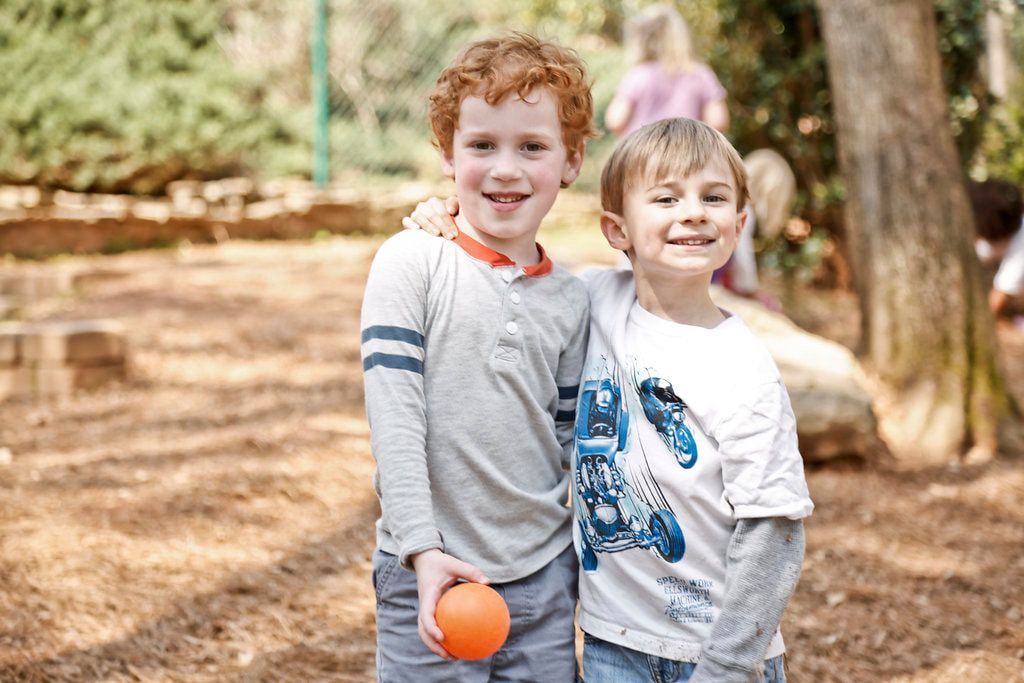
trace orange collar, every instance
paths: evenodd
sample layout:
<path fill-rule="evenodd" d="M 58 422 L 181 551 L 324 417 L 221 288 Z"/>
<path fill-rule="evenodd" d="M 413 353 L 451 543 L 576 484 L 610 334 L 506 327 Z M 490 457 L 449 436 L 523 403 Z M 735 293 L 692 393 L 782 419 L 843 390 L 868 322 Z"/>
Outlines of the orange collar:
<path fill-rule="evenodd" d="M 454 239 L 454 243 L 464 250 L 467 254 L 476 259 L 487 263 L 493 267 L 516 266 L 515 262 L 510 259 L 505 255 L 493 250 L 464 233 L 460 231 Z M 540 244 L 536 244 L 540 259 L 537 264 L 524 267 L 522 272 L 528 277 L 539 277 L 547 275 L 551 272 L 553 264 Z"/>

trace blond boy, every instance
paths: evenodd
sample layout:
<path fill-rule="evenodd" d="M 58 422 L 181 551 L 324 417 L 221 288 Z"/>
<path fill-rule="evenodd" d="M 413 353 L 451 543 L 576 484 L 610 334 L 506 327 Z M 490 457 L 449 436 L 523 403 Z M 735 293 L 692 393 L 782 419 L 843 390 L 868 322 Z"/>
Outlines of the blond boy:
<path fill-rule="evenodd" d="M 601 228 L 609 244 L 629 257 L 631 268 L 584 274 L 591 300 L 591 330 L 578 404 L 573 465 L 574 532 L 581 565 L 579 622 L 585 636 L 583 667 L 587 683 L 633 681 L 712 683 L 785 682 L 780 618 L 799 578 L 804 546 L 802 519 L 813 510 L 804 478 L 791 403 L 772 358 L 740 319 L 715 305 L 710 296 L 711 275 L 728 261 L 743 228 L 747 193 L 743 161 L 721 133 L 693 119 L 674 119 L 648 124 L 619 143 L 603 170 Z M 418 209 L 418 224 L 435 232 L 443 206 L 434 200 Z"/>

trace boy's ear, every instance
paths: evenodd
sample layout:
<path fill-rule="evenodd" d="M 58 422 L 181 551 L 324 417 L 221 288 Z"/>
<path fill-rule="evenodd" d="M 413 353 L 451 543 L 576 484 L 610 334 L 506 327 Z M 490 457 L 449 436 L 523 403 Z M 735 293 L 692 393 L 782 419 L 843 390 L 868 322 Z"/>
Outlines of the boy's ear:
<path fill-rule="evenodd" d="M 585 148 L 585 143 L 581 143 L 577 148 L 568 154 L 561 179 L 561 188 L 568 188 L 578 177 L 583 163 Z"/>
<path fill-rule="evenodd" d="M 454 179 L 455 173 L 453 158 L 453 155 L 448 153 L 442 152 L 442 161 L 441 168 L 444 175 L 449 178 Z"/>
<path fill-rule="evenodd" d="M 632 246 L 631 242 L 625 230 L 625 223 L 623 217 L 618 214 L 608 211 L 603 211 L 600 218 L 600 223 L 602 231 L 608 243 L 613 248 L 625 252 L 629 250 Z"/>
<path fill-rule="evenodd" d="M 746 221 L 748 213 L 751 209 L 749 204 L 737 215 L 736 232 L 736 240 L 738 242 L 746 225 Z"/>

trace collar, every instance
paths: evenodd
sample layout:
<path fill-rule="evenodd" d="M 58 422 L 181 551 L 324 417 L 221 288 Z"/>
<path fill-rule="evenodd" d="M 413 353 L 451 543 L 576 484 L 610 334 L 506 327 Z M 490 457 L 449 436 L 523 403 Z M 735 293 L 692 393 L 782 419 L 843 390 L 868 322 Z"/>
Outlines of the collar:
<path fill-rule="evenodd" d="M 503 254 L 493 250 L 460 230 L 453 241 L 471 257 L 489 264 L 492 267 L 516 266 L 515 262 Z M 540 257 L 539 263 L 534 265 L 523 267 L 523 274 L 528 277 L 541 277 L 547 275 L 551 272 L 553 264 L 540 244 L 535 243 Z"/>

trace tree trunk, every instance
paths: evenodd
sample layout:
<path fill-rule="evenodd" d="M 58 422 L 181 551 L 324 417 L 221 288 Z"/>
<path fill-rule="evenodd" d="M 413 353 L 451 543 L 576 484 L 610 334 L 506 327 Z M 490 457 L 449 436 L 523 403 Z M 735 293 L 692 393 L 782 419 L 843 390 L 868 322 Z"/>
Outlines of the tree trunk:
<path fill-rule="evenodd" d="M 894 407 L 899 428 L 888 433 L 895 455 L 922 463 L 942 462 L 974 448 L 976 453 L 994 452 L 1000 435 L 1015 427 L 1017 412 L 999 373 L 994 325 L 973 247 L 975 227 L 949 122 L 941 72 L 933 4 L 927 0 L 818 0 L 823 26 L 839 148 L 840 167 L 847 187 L 846 221 L 862 315 L 862 354 L 879 377 L 900 396 Z"/>

